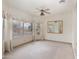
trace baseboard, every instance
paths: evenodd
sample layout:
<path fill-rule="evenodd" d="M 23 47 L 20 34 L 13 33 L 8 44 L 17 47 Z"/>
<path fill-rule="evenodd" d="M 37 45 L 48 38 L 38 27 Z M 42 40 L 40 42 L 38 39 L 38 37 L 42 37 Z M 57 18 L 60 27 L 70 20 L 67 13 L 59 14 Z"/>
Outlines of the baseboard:
<path fill-rule="evenodd" d="M 70 44 L 72 45 L 72 43 L 70 42 L 58 41 L 52 40 L 44 39 L 47 41 L 59 42 L 59 43 Z"/>
<path fill-rule="evenodd" d="M 14 48 L 16 48 L 29 43 L 33 42 L 33 40 L 31 40 L 31 41 L 23 43 L 13 47 Z"/>
<path fill-rule="evenodd" d="M 28 42 L 26 42 L 22 44 L 15 46 L 14 48 L 27 44 L 32 42 L 39 41 L 48 41 L 61 43 L 68 44 L 72 45 L 72 43 L 68 42 L 57 41 L 53 40 L 44 39 L 42 40 L 32 40 Z"/>
<path fill-rule="evenodd" d="M 46 41 L 57 42 L 67 44 L 71 44 L 72 46 L 72 43 L 68 42 L 61 41 L 57 41 L 53 40 L 44 39 L 42 40 L 32 40 L 35 41 Z"/>

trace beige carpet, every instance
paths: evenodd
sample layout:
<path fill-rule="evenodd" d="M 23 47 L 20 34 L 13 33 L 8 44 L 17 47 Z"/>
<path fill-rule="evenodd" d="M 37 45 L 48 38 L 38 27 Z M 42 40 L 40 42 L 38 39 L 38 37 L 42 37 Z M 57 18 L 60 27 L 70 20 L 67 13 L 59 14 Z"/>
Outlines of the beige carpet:
<path fill-rule="evenodd" d="M 70 44 L 66 44 L 57 42 L 45 41 L 35 41 L 37 42 L 33 42 L 23 45 L 24 46 L 20 46 L 14 49 L 14 51 L 8 54 L 7 53 L 3 59 L 74 59 L 72 47 Z"/>

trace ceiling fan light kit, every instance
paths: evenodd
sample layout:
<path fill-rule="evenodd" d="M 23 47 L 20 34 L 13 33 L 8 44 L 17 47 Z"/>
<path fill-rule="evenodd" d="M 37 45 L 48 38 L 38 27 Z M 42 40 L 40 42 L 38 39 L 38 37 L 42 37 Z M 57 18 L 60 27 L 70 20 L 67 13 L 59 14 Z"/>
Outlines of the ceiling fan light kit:
<path fill-rule="evenodd" d="M 42 11 L 40 15 L 43 16 L 45 15 Z"/>

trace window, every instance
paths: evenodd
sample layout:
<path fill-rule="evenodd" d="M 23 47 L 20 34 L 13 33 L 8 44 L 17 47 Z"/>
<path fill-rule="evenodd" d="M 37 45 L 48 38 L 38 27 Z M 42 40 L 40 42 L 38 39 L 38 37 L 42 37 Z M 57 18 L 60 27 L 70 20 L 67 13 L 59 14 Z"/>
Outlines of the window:
<path fill-rule="evenodd" d="M 14 38 L 23 36 L 24 35 L 28 34 L 32 32 L 32 23 L 26 22 L 26 23 L 21 21 L 13 20 L 13 36 Z"/>
<path fill-rule="evenodd" d="M 57 21 L 48 21 L 48 25 L 47 23 L 48 27 L 48 33 L 56 33 L 54 34 L 58 33 L 56 34 L 62 34 L 63 32 L 63 21 L 61 20 Z"/>
<path fill-rule="evenodd" d="M 30 23 L 24 23 L 24 33 L 31 32 L 32 32 L 32 24 Z"/>

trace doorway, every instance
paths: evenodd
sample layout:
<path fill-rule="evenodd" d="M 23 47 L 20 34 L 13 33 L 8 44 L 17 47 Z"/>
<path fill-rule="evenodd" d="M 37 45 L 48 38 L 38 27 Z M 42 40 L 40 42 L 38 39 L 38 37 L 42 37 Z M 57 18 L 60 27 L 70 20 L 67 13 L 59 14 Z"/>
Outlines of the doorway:
<path fill-rule="evenodd" d="M 34 39 L 32 40 L 44 40 L 43 33 L 43 28 L 41 27 L 43 27 L 42 23 L 38 22 L 37 22 L 33 24 L 33 37 Z"/>

